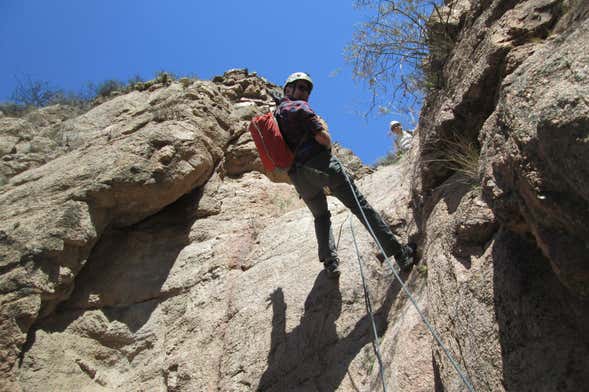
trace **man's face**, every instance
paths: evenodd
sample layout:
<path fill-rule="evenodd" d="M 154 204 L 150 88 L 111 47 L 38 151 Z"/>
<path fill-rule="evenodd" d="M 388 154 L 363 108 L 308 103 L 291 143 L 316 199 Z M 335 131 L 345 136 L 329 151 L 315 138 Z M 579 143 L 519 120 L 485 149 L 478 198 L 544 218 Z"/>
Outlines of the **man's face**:
<path fill-rule="evenodd" d="M 291 93 L 290 93 L 293 97 L 294 99 L 299 100 L 308 100 L 310 93 L 311 87 L 309 83 L 305 81 L 301 80 L 299 80 L 289 86 Z"/>
<path fill-rule="evenodd" d="M 402 129 L 402 126 L 399 124 L 398 124 L 390 128 L 391 133 L 397 134 L 401 133 Z"/>

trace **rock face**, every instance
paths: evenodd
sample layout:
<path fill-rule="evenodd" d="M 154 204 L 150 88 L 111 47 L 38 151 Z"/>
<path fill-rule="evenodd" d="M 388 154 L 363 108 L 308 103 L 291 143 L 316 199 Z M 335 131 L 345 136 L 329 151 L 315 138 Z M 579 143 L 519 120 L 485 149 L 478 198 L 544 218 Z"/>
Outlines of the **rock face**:
<path fill-rule="evenodd" d="M 454 43 L 437 53 L 439 89 L 429 95 L 420 119 L 420 156 L 416 162 L 412 193 L 413 204 L 419 207 L 418 225 L 428 269 L 429 312 L 443 339 L 458 356 L 476 390 L 503 390 L 574 391 L 586 388 L 588 362 L 589 292 L 589 234 L 585 223 L 589 209 L 587 160 L 589 156 L 589 108 L 586 98 L 589 92 L 589 59 L 588 55 L 589 7 L 585 1 L 529 1 L 450 2 L 440 14 L 449 21 Z M 438 382 L 447 390 L 464 390 L 462 383 L 440 349 L 434 348 Z M 468 149 L 474 147 L 477 153 L 470 163 L 456 167 L 457 157 L 469 156 Z M 440 17 L 431 21 L 439 29 Z"/>
<path fill-rule="evenodd" d="M 26 136 L 29 140 L 48 133 L 57 149 L 20 173 L 8 172 L 0 194 L 2 268 L 0 322 L 2 390 L 217 390 L 352 389 L 354 385 L 378 383 L 371 349 L 372 331 L 364 310 L 357 266 L 349 229 L 342 230 L 340 247 L 346 278 L 336 282 L 328 280 L 317 261 L 312 217 L 289 185 L 270 181 L 264 173 L 246 128 L 249 118 L 268 109 L 270 83 L 237 69 L 211 82 L 175 83 L 115 97 L 84 114 L 32 129 Z M 426 389 L 434 383 L 429 341 L 411 308 L 374 257 L 375 247 L 356 221 L 360 251 L 364 254 L 376 315 L 376 325 L 387 353 L 383 359 L 396 386 L 410 384 L 409 368 L 423 367 L 419 385 Z M 399 168 L 389 168 L 376 183 L 367 180 L 368 197 L 379 194 L 378 184 L 391 181 L 405 196 L 395 200 L 409 201 L 408 180 L 402 186 Z M 423 307 L 425 303 L 425 278 L 417 274 L 409 281 Z M 347 222 L 347 212 L 341 204 L 331 200 L 335 228 Z M 345 151 L 341 160 L 352 162 L 358 178 L 369 171 Z M 390 217 L 392 193 L 373 199 Z M 403 332 L 390 338 L 384 334 L 391 327 Z M 17 152 L 11 147 L 2 152 L 12 160 Z M 420 343 L 407 351 L 408 339 Z M 13 123 L 28 121 L 5 117 L 5 121 Z"/>
<path fill-rule="evenodd" d="M 0 186 L 6 184 L 8 179 L 22 172 L 42 165 L 56 158 L 66 152 L 69 142 L 62 138 L 60 131 L 65 120 L 76 115 L 76 111 L 70 108 L 57 105 L 38 110 L 28 114 L 24 118 L 16 119 L 0 115 Z"/>
<path fill-rule="evenodd" d="M 231 128 L 220 126 L 216 118 L 227 118 L 230 103 L 221 99 L 214 103 L 215 91 L 204 85 L 181 95 L 174 91 L 176 86 L 149 94 L 132 94 L 117 98 L 81 117 L 109 118 L 111 124 L 99 123 L 94 130 L 84 118 L 72 124 L 74 128 L 80 123 L 73 150 L 39 167 L 28 170 L 11 178 L 3 188 L 0 197 L 0 211 L 3 218 L 0 224 L 3 279 L 0 289 L 3 295 L 2 330 L 11 337 L 8 345 L 3 345 L 3 365 L 11 365 L 24 341 L 26 332 L 35 319 L 51 313 L 57 304 L 70 296 L 74 279 L 85 263 L 91 250 L 106 228 L 133 224 L 153 214 L 191 190 L 204 184 L 221 158 L 224 145 L 230 138 Z M 166 107 L 189 111 L 194 122 L 175 119 L 151 118 L 160 112 L 146 112 L 151 106 L 168 113 Z M 192 113 L 192 103 L 202 104 L 202 100 L 209 104 L 207 112 L 197 118 Z"/>
<path fill-rule="evenodd" d="M 352 171 L 359 187 L 402 240 L 418 243 L 420 264 L 402 278 L 408 283 L 403 288 L 376 259 L 377 248 L 366 231 L 336 199 L 328 198 L 342 262 L 340 281 L 328 280 L 317 260 L 312 216 L 283 176 L 264 173 L 247 128 L 249 119 L 270 109 L 273 84 L 245 70 L 232 70 L 210 81 L 151 82 L 148 88 L 111 98 L 83 114 L 58 107 L 45 108 L 20 119 L 0 116 L 0 391 L 84 391 L 351 391 L 380 389 L 379 365 L 372 350 L 372 324 L 366 312 L 354 235 L 371 295 L 388 390 L 411 391 L 462 391 L 467 389 L 448 357 L 426 328 L 422 316 L 428 320 L 467 381 L 478 391 L 580 391 L 589 384 L 588 232 L 585 224 L 589 208 L 587 189 L 589 50 L 589 8 L 584 1 L 464 1 L 449 3 L 431 23 L 432 30 L 450 32 L 432 60 L 438 89 L 428 94 L 412 149 L 396 164 L 371 172 L 344 148 L 334 150 Z"/>

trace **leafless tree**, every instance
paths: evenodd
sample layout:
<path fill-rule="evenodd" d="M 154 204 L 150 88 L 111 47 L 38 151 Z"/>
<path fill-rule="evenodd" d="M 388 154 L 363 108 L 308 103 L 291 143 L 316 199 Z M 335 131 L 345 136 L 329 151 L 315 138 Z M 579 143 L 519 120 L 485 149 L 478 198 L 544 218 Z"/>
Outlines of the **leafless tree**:
<path fill-rule="evenodd" d="M 357 28 L 353 40 L 346 49 L 346 58 L 354 67 L 353 71 L 356 78 L 367 82 L 372 93 L 372 105 L 370 110 L 374 109 L 377 105 L 381 105 L 381 111 L 397 110 L 410 108 L 421 102 L 424 92 L 433 85 L 429 77 L 429 69 L 430 45 L 432 41 L 432 29 L 429 23 L 430 15 L 436 14 L 442 19 L 441 7 L 444 0 L 355 0 L 355 7 L 374 10 L 375 14 Z M 435 34 L 443 33 L 436 29 Z"/>
<path fill-rule="evenodd" d="M 10 99 L 17 104 L 25 106 L 30 106 L 41 107 L 49 105 L 57 99 L 63 96 L 65 94 L 60 90 L 51 88 L 48 82 L 36 80 L 33 80 L 29 74 L 21 77 L 15 76 L 17 83 Z"/>

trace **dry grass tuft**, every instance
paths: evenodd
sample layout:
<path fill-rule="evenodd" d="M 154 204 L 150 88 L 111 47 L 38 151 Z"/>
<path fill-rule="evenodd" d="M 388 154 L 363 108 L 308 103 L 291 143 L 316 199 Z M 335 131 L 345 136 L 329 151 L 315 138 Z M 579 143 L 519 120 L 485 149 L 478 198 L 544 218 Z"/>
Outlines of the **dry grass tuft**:
<path fill-rule="evenodd" d="M 459 136 L 451 139 L 444 139 L 440 140 L 440 149 L 437 155 L 441 158 L 431 160 L 428 162 L 439 162 L 447 169 L 455 173 L 461 174 L 466 183 L 474 185 L 479 183 L 479 170 L 480 148 L 477 143 Z"/>

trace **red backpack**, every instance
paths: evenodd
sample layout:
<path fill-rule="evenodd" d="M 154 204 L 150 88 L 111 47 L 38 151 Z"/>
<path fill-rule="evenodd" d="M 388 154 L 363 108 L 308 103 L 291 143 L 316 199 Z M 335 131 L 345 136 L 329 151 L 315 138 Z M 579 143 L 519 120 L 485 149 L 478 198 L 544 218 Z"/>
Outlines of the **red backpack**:
<path fill-rule="evenodd" d="M 288 170 L 292 164 L 294 156 L 285 141 L 273 112 L 269 112 L 263 115 L 255 117 L 250 121 L 249 129 L 258 151 L 263 164 L 266 170 L 271 171 L 275 170 L 276 168 Z"/>

